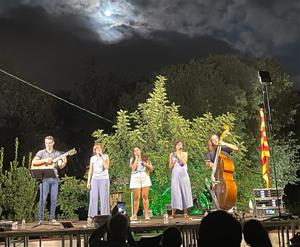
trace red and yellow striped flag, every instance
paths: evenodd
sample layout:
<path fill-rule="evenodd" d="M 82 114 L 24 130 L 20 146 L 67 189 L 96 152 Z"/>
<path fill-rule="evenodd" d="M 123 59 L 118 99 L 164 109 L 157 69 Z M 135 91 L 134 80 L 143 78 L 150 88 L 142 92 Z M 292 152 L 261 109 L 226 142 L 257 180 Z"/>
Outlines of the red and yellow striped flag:
<path fill-rule="evenodd" d="M 265 181 L 267 188 L 270 188 L 270 180 L 268 163 L 268 159 L 270 156 L 269 150 L 266 133 L 266 129 L 265 120 L 264 111 L 261 107 L 260 112 L 261 124 L 260 128 L 261 140 L 261 154 L 262 170 L 263 180 Z"/>

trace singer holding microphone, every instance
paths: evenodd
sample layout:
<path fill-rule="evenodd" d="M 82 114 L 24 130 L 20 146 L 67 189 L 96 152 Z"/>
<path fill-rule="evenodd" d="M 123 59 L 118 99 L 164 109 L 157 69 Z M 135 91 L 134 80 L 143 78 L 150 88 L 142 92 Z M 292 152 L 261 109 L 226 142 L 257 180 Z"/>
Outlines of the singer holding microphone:
<path fill-rule="evenodd" d="M 149 211 L 149 201 L 148 196 L 149 192 L 149 188 L 152 184 L 150 178 L 150 172 L 153 171 L 153 167 L 150 161 L 147 157 L 142 154 L 141 149 L 136 145 L 133 149 L 132 155 L 129 166 L 131 170 L 130 187 L 134 193 L 134 197 L 133 214 L 129 220 L 137 220 L 137 215 L 139 207 L 140 198 L 140 194 L 142 191 L 142 196 L 144 211 L 145 220 L 150 220 Z"/>
<path fill-rule="evenodd" d="M 172 152 L 169 156 L 169 167 L 172 171 L 171 184 L 171 198 L 172 214 L 169 218 L 175 218 L 176 209 L 183 210 L 185 219 L 189 219 L 188 212 L 187 214 L 187 209 L 193 206 L 193 202 L 191 188 L 190 179 L 188 173 L 187 161 L 188 159 L 188 153 L 183 151 L 183 144 L 180 140 L 175 143 L 175 152 Z"/>
<path fill-rule="evenodd" d="M 103 145 L 98 143 L 93 146 L 93 155 L 90 159 L 90 163 L 88 175 L 87 187 L 90 192 L 90 196 L 88 216 L 89 218 L 93 219 L 95 215 L 98 215 L 99 206 L 98 203 L 100 198 L 100 215 L 110 215 L 109 195 L 110 197 L 110 186 L 108 168 L 109 170 L 109 156 L 103 153 Z"/>

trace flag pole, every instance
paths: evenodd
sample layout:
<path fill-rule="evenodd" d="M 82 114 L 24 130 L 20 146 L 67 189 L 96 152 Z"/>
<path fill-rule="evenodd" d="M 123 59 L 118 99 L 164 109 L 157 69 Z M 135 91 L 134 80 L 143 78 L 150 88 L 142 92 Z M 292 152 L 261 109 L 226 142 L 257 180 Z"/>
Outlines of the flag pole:
<path fill-rule="evenodd" d="M 272 161 L 272 165 L 274 176 L 276 193 L 277 197 L 278 209 L 278 218 L 282 218 L 281 209 L 281 205 L 279 205 L 280 200 L 279 199 L 279 195 L 277 177 L 276 165 L 274 159 L 274 155 L 272 155 L 273 150 L 272 141 L 272 124 L 271 111 L 268 88 L 272 83 L 270 75 L 268 71 L 258 71 L 258 75 L 259 81 L 262 87 L 263 103 L 263 109 L 266 114 L 266 120 L 267 118 L 266 124 L 268 132 L 269 140 L 269 146 L 271 154 L 270 157 Z"/>
<path fill-rule="evenodd" d="M 268 143 L 267 138 L 265 120 L 265 116 L 263 108 L 260 108 L 260 137 L 261 153 L 261 157 L 262 173 L 262 177 L 263 185 L 267 184 L 266 185 L 267 188 L 270 189 L 271 185 L 269 170 L 269 159 L 270 155 Z"/>

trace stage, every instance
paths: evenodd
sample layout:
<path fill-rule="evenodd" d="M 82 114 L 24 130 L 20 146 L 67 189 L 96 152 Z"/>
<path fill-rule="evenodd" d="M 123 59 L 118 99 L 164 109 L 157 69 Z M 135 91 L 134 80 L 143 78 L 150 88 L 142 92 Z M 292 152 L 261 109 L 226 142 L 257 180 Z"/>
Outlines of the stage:
<path fill-rule="evenodd" d="M 61 247 L 68 246 L 88 246 L 88 239 L 90 235 L 96 228 L 94 227 L 87 227 L 86 221 L 72 221 L 74 227 L 70 228 L 65 228 L 61 225 L 53 225 L 47 224 L 36 226 L 36 223 L 28 223 L 25 225 L 25 229 L 21 229 L 21 225 L 18 225 L 18 229 L 11 231 L 0 232 L 1 245 L 7 247 L 14 246 L 18 243 L 23 243 L 24 247 L 31 246 L 63 246 Z M 165 227 L 176 226 L 181 231 L 183 240 L 183 246 L 197 246 L 197 230 L 201 222 L 202 217 L 193 215 L 191 220 L 186 220 L 182 217 L 170 219 L 168 224 L 163 224 L 163 217 L 154 217 L 150 220 L 147 221 L 141 218 L 136 221 L 131 222 L 131 229 L 137 237 L 151 235 L 158 235 Z M 277 232 L 278 232 L 281 240 L 282 246 L 289 246 L 288 243 L 290 238 L 295 235 L 296 231 L 299 231 L 299 219 L 292 219 L 278 220 L 267 221 L 261 221 L 270 234 L 273 233 L 272 242 L 276 243 Z M 249 220 L 250 218 L 240 219 L 241 225 L 245 220 Z M 277 245 L 273 245 L 278 247 L 278 238 L 277 241 Z"/>

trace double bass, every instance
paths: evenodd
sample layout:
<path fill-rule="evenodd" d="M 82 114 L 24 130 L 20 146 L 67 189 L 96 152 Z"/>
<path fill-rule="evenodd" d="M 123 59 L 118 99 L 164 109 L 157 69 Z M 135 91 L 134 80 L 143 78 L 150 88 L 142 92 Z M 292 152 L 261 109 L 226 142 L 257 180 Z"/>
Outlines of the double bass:
<path fill-rule="evenodd" d="M 214 164 L 211 176 L 213 192 L 213 201 L 217 209 L 228 210 L 232 208 L 236 204 L 237 194 L 237 186 L 233 177 L 234 171 L 234 164 L 231 159 L 221 152 L 221 147 L 222 146 L 218 145 L 214 162 Z M 224 131 L 220 136 L 219 141 L 222 141 L 229 132 L 229 127 L 224 125 Z"/>

